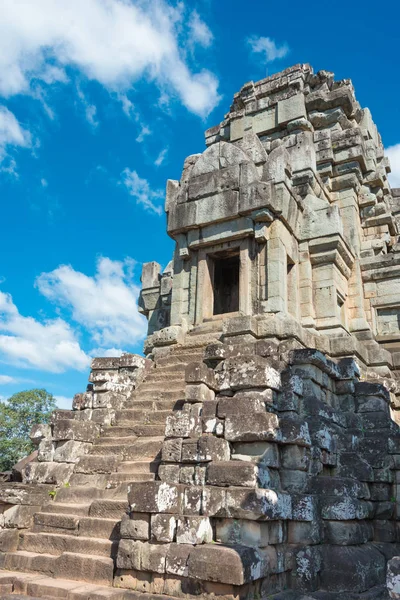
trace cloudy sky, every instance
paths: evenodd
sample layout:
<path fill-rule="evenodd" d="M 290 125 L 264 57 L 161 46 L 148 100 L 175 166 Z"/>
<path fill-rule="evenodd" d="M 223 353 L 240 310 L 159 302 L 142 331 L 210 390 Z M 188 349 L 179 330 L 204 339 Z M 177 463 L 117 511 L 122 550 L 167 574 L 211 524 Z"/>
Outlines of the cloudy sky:
<path fill-rule="evenodd" d="M 0 240 L 0 397 L 6 397 L 24 388 L 45 387 L 57 397 L 60 406 L 67 407 L 73 394 L 85 388 L 91 356 L 117 354 L 123 351 L 141 352 L 146 324 L 136 310 L 141 263 L 154 259 L 164 265 L 171 259 L 172 243 L 165 234 L 164 191 L 166 178 L 179 178 L 185 156 L 204 150 L 204 130 L 220 122 L 229 108 L 233 95 L 247 80 L 257 80 L 296 63 L 309 62 L 314 68 L 334 71 L 337 78 L 352 78 L 360 102 L 371 109 L 393 164 L 392 184 L 400 186 L 400 92 L 397 2 L 388 0 L 378 21 L 364 2 L 349 3 L 339 0 L 330 6 L 311 0 L 302 9 L 297 2 L 269 2 L 265 0 L 190 0 L 175 3 L 159 0 L 0 0 L 0 197 L 2 201 Z"/>

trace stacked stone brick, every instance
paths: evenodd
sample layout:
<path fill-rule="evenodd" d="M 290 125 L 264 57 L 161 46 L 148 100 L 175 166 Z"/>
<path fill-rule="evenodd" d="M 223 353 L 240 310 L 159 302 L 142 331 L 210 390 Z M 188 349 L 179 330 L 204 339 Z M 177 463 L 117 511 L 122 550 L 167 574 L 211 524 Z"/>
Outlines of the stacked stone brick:
<path fill-rule="evenodd" d="M 358 105 L 350 80 L 335 81 L 332 72 L 314 73 L 309 65 L 298 65 L 258 82 L 244 85 L 221 124 L 206 132 L 206 151 L 187 157 L 180 181 L 168 181 L 166 199 L 168 233 L 176 242 L 173 258 L 164 270 L 155 262 L 144 264 L 139 308 L 149 321 L 144 358 L 128 355 L 115 359 L 94 359 L 87 392 L 75 396 L 72 411 L 56 411 L 49 426 L 36 426 L 31 434 L 39 450 L 13 470 L 16 480 L 0 484 L 0 594 L 12 600 L 16 595 L 73 600 L 178 598 L 214 600 L 383 600 L 400 597 L 400 432 L 399 428 L 400 314 L 400 190 L 391 190 L 387 177 L 391 169 L 369 110 Z"/>
<path fill-rule="evenodd" d="M 311 592 L 322 589 L 337 593 L 348 592 L 361 593 L 384 584 L 387 555 L 391 557 L 398 547 L 396 471 L 400 455 L 400 433 L 390 416 L 390 393 L 381 385 L 360 381 L 358 366 L 351 360 L 345 359 L 336 364 L 314 349 L 289 351 L 275 342 L 262 340 L 246 344 L 213 344 L 207 347 L 204 362 L 190 365 L 186 371 L 186 401 L 181 412 L 168 418 L 158 481 L 136 485 L 128 495 L 131 512 L 122 528 L 117 563 L 119 569 L 116 580 L 122 587 L 177 596 L 201 594 L 205 597 L 266 597 L 287 589 Z"/>

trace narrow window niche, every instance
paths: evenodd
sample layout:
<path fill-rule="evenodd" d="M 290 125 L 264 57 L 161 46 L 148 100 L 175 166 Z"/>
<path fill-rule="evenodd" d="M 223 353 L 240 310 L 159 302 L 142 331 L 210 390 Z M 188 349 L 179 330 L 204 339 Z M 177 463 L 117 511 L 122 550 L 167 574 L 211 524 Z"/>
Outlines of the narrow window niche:
<path fill-rule="evenodd" d="M 214 296 L 213 314 L 217 315 L 239 311 L 239 297 L 240 291 L 239 287 L 240 271 L 240 262 L 239 251 L 233 252 L 216 254 L 213 258 L 213 279 L 212 283 Z"/>

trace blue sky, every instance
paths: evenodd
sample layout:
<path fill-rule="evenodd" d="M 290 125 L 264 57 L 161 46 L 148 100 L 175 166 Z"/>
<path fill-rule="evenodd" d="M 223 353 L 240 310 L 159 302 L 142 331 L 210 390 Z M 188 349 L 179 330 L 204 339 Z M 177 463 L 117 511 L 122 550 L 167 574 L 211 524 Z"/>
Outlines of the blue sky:
<path fill-rule="evenodd" d="M 0 247 L 0 397 L 9 397 L 12 393 L 32 387 L 44 387 L 58 397 L 59 405 L 67 408 L 74 393 L 85 389 L 91 356 L 126 351 L 141 352 L 146 323 L 136 310 L 141 264 L 152 259 L 166 266 L 174 246 L 165 233 L 164 194 L 166 178 L 179 179 L 184 157 L 204 149 L 204 130 L 220 122 L 231 104 L 233 95 L 247 80 L 257 80 L 297 63 L 308 62 L 315 68 L 333 71 L 337 78 L 352 78 L 359 103 L 370 108 L 392 162 L 392 184 L 400 186 L 400 147 L 399 6 L 394 0 L 385 3 L 384 10 L 369 2 L 308 3 L 225 0 L 202 0 L 187 2 L 111 0 L 0 0 L 0 196 L 2 201 Z"/>

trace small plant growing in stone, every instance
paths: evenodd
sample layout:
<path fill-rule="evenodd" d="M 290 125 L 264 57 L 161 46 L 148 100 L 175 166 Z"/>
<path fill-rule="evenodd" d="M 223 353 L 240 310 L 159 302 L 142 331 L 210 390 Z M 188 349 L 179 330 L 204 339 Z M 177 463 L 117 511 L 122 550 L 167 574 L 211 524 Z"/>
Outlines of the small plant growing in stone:
<path fill-rule="evenodd" d="M 57 491 L 56 493 L 56 490 L 52 490 L 48 492 L 48 494 L 51 498 L 53 500 L 55 499 Z"/>

